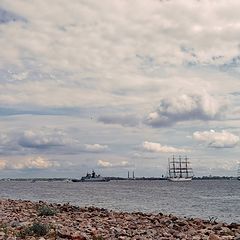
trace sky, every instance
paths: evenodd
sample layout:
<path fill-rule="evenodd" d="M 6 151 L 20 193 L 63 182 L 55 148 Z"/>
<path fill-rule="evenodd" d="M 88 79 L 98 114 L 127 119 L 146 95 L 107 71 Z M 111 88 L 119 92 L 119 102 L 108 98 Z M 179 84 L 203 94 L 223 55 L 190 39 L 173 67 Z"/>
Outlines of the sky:
<path fill-rule="evenodd" d="M 13 177 L 80 177 L 93 169 L 104 176 L 127 176 L 127 172 L 135 171 L 135 176 L 156 177 L 166 174 L 168 158 L 174 156 L 188 156 L 195 176 L 219 175 L 224 176 L 236 176 L 238 164 L 240 160 L 240 79 L 240 17 L 239 12 L 240 4 L 239 0 L 181 0 L 177 1 L 165 0 L 70 0 L 0 0 L 0 178 Z"/>

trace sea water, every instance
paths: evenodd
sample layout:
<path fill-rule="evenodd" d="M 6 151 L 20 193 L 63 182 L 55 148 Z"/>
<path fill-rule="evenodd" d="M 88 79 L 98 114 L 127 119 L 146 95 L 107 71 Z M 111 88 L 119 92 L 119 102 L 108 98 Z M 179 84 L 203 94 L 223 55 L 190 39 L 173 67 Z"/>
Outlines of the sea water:
<path fill-rule="evenodd" d="M 234 180 L 196 180 L 189 182 L 179 182 L 157 181 L 127 180 L 125 181 L 95 182 L 79 182 L 75 183 L 71 182 L 44 182 L 38 181 L 34 182 L 28 181 L 7 181 L 9 182 L 0 181 L 0 198 L 23 199 L 36 201 L 41 200 L 49 202 L 66 203 L 81 206 L 88 206 L 92 205 L 109 209 L 120 211 L 126 211 L 130 212 L 137 211 L 155 213 L 173 214 L 178 216 L 195 217 L 206 219 L 217 219 L 217 221 L 232 222 L 240 222 L 240 181 Z"/>

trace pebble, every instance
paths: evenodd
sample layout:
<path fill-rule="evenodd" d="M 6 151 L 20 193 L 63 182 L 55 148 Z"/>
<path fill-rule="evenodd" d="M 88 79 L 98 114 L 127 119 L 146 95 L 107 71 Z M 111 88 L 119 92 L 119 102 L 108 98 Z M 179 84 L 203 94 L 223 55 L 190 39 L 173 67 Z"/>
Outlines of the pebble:
<path fill-rule="evenodd" d="M 220 240 L 220 239 L 217 235 L 213 234 L 210 234 L 208 240 Z"/>
<path fill-rule="evenodd" d="M 220 240 L 240 240 L 240 224 L 236 223 L 227 224 L 225 223 L 212 223 L 207 220 L 182 218 L 171 215 L 156 214 L 147 214 L 139 212 L 131 213 L 109 211 L 101 208 L 91 207 L 80 208 L 69 204 L 51 204 L 41 201 L 36 203 L 28 201 L 14 200 L 0 200 L 0 211 L 1 215 L 0 222 L 0 239 L 13 240 L 18 240 L 17 236 L 25 229 L 31 227 L 33 223 L 40 223 L 46 226 L 48 230 L 47 234 L 40 236 L 36 234 L 26 236 L 26 240 L 61 240 L 65 239 L 80 240 L 105 239 L 139 240 L 150 239 L 154 240 L 158 239 L 165 240 Z M 56 210 L 56 215 L 50 216 L 39 216 L 38 210 L 42 205 Z"/>

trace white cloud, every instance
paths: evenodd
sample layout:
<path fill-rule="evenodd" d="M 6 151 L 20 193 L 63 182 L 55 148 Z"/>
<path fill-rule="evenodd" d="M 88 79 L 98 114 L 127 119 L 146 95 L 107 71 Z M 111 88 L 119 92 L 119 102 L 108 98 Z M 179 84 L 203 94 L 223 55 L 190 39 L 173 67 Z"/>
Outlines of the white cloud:
<path fill-rule="evenodd" d="M 38 157 L 34 157 L 14 160 L 0 160 L 0 169 L 20 170 L 33 169 L 46 169 L 58 166 L 58 163 L 51 161 L 43 157 L 39 156 L 36 156 Z"/>
<path fill-rule="evenodd" d="M 143 149 L 149 152 L 168 153 L 183 153 L 188 152 L 188 150 L 180 148 L 176 148 L 171 146 L 166 146 L 162 145 L 159 143 L 157 143 L 145 141 L 142 145 Z"/>
<path fill-rule="evenodd" d="M 5 160 L 0 160 L 0 168 L 1 170 L 5 169 L 7 164 Z"/>
<path fill-rule="evenodd" d="M 98 163 L 97 163 L 99 167 L 111 167 L 114 165 L 108 161 L 104 160 L 98 160 Z"/>
<path fill-rule="evenodd" d="M 145 123 L 154 127 L 158 127 L 169 126 L 175 123 L 180 121 L 199 120 L 215 120 L 219 118 L 221 114 L 222 107 L 214 98 L 209 95 L 205 93 L 206 94 L 181 94 L 162 99 L 160 102 L 159 106 L 155 111 L 150 113 L 145 120 Z"/>
<path fill-rule="evenodd" d="M 195 140 L 203 142 L 207 144 L 209 146 L 207 147 L 218 148 L 232 148 L 236 146 L 239 142 L 240 139 L 239 136 L 233 134 L 227 131 L 216 132 L 213 130 L 209 131 L 205 131 L 201 132 L 198 131 L 193 133 L 193 137 Z"/>
<path fill-rule="evenodd" d="M 13 166 L 16 169 L 45 169 L 50 168 L 56 165 L 54 163 L 49 161 L 48 159 L 39 156 L 34 158 L 29 158 L 23 161 L 18 163 Z"/>
<path fill-rule="evenodd" d="M 109 148 L 107 145 L 95 144 L 85 144 L 84 146 L 84 150 L 87 152 L 92 152 L 96 153 L 103 152 L 107 151 Z"/>
<path fill-rule="evenodd" d="M 97 165 L 99 166 L 97 167 L 104 168 L 120 168 L 129 167 L 131 166 L 128 161 L 124 160 L 121 161 L 116 163 L 113 163 L 107 160 L 98 160 Z"/>

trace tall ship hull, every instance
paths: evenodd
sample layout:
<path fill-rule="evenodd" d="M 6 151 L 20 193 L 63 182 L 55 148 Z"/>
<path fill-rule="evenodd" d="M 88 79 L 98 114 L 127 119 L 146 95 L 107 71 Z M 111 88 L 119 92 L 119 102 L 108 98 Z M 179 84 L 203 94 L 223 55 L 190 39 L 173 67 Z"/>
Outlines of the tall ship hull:
<path fill-rule="evenodd" d="M 185 182 L 192 181 L 192 178 L 168 178 L 169 181 L 174 182 Z"/>
<path fill-rule="evenodd" d="M 192 180 L 193 175 L 193 171 L 191 167 L 190 166 L 190 162 L 189 162 L 187 157 L 183 158 L 180 155 L 179 158 L 175 158 L 174 155 L 171 160 L 169 158 L 168 161 L 168 177 L 167 179 L 172 182 L 188 182 Z"/>

